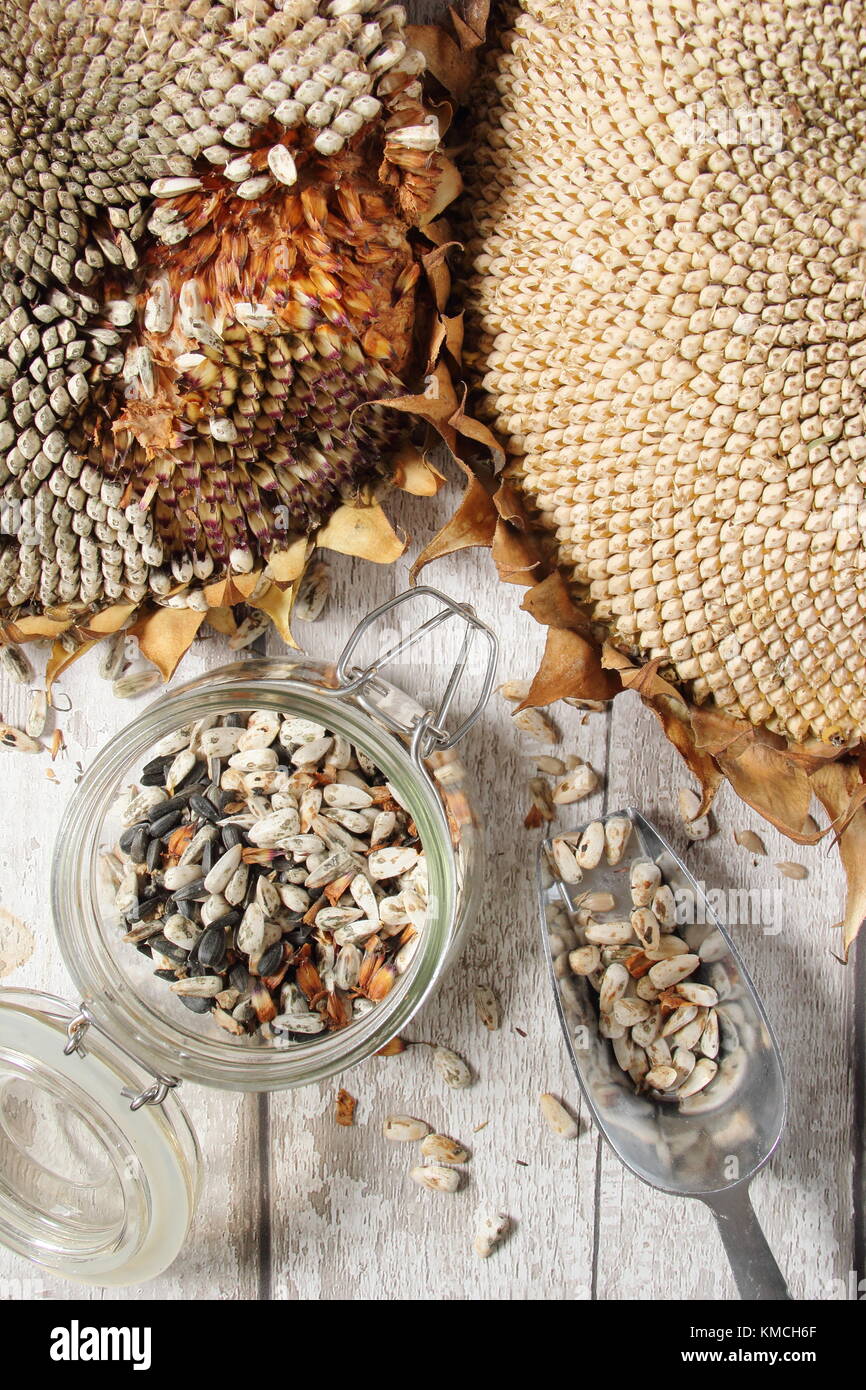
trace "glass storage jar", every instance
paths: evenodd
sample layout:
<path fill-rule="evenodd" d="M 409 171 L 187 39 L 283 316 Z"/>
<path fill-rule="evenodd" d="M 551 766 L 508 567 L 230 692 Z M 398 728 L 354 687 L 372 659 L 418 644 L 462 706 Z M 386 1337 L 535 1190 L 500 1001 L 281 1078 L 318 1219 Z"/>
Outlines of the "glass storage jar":
<path fill-rule="evenodd" d="M 421 585 L 374 611 L 358 626 L 335 665 L 300 654 L 245 660 L 199 677 L 154 702 L 102 750 L 82 779 L 62 821 L 53 863 L 51 903 L 61 950 L 80 999 L 79 1008 L 27 991 L 0 991 L 0 1146 L 17 1158 L 0 1177 L 0 1241 L 69 1278 L 100 1284 L 123 1284 L 155 1276 L 176 1256 L 192 1213 L 198 1170 L 196 1141 L 175 1090 L 184 1081 L 232 1090 L 277 1090 L 320 1081 L 369 1057 L 403 1029 L 439 981 L 477 907 L 481 834 L 463 767 L 453 748 L 485 708 L 495 676 L 496 638 L 471 610 Z M 378 1006 L 340 1030 L 300 1041 L 220 1033 L 206 1016 L 187 1012 L 153 974 L 153 962 L 122 941 L 111 888 L 100 871 L 100 851 L 117 844 L 123 795 L 160 738 L 205 716 L 267 708 L 320 722 L 362 748 L 383 773 L 416 823 L 427 862 L 429 885 L 426 924 L 411 964 Z M 451 619 L 464 624 L 462 648 L 435 712 L 383 679 L 379 671 Z M 371 664 L 359 669 L 351 664 L 363 635 L 384 614 L 427 599 L 438 609 Z M 477 638 L 485 645 L 479 690 L 471 712 L 452 733 L 445 725 Z M 38 1154 L 62 1156 L 41 1170 L 31 1136 L 39 1132 Z M 111 1180 L 97 1178 L 84 1153 L 111 1170 Z M 163 1228 L 170 1209 L 172 1237 Z"/>

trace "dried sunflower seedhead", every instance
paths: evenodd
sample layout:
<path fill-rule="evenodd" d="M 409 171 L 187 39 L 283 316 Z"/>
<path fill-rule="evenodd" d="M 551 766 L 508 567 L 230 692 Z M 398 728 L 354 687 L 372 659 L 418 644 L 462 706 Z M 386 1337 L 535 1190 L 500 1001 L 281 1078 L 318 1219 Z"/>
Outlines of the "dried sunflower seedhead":
<path fill-rule="evenodd" d="M 86 628 L 92 613 L 199 590 L 226 575 L 248 576 L 270 562 L 277 580 L 293 578 L 298 565 L 285 559 L 341 505 L 371 500 L 389 465 L 402 415 L 372 403 L 400 396 L 415 364 L 423 241 L 414 229 L 436 215 L 444 170 L 437 121 L 422 104 L 423 57 L 406 43 L 403 7 L 368 0 L 239 0 L 234 3 L 122 0 L 6 0 L 0 12 L 0 211 L 3 257 L 0 296 L 0 477 L 3 539 L 0 554 L 0 613 L 11 636 L 34 631 L 34 614 Z"/>
<path fill-rule="evenodd" d="M 863 68 L 866 10 L 862 5 L 762 0 L 510 0 L 496 11 L 488 54 L 472 90 L 472 139 L 466 142 L 467 362 L 479 388 L 478 410 L 505 442 L 513 463 L 491 519 L 472 488 L 453 527 L 430 548 L 438 555 L 467 540 L 490 543 L 503 578 L 532 585 L 523 606 L 549 628 L 544 662 L 526 700 L 535 706 L 563 696 L 597 700 L 626 685 L 642 694 L 701 782 L 705 805 L 723 776 L 762 814 L 801 839 L 812 794 L 848 822 L 842 855 L 864 863 L 848 904 L 847 939 L 866 912 L 863 750 L 866 745 L 866 445 L 863 438 L 866 158 Z"/>

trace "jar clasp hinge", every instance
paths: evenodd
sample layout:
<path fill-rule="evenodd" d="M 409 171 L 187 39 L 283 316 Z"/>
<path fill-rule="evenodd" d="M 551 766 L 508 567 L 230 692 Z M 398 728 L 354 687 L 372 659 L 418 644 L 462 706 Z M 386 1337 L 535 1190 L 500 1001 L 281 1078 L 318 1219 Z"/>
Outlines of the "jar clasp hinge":
<path fill-rule="evenodd" d="M 340 656 L 335 669 L 338 684 L 335 693 L 354 698 L 396 733 L 410 734 L 410 747 L 413 755 L 419 762 L 435 749 L 446 751 L 460 741 L 481 715 L 492 692 L 498 654 L 498 641 L 491 629 L 478 618 L 470 606 L 458 603 L 440 591 L 428 586 L 419 585 L 398 595 L 367 615 L 355 629 Z M 451 618 L 461 619 L 466 626 L 460 652 L 452 669 L 443 695 L 435 711 L 430 710 L 409 728 L 398 721 L 387 709 L 387 688 L 376 678 L 383 667 L 399 658 L 419 641 Z M 426 596 L 444 604 L 442 609 L 410 632 L 363 669 L 350 666 L 350 661 L 362 637 L 379 618 L 397 608 Z M 486 645 L 486 659 L 481 691 L 471 712 L 453 733 L 444 726 L 465 672 L 474 641 L 479 635 Z"/>
<path fill-rule="evenodd" d="M 139 1091 L 131 1087 L 121 1088 L 121 1094 L 130 1100 L 130 1110 L 136 1111 L 147 1105 L 159 1105 L 163 1103 L 171 1091 L 181 1084 L 180 1078 L 165 1076 L 155 1073 L 152 1084 Z M 87 1034 L 91 1028 L 101 1031 L 92 1014 L 83 1002 L 79 1007 L 79 1011 L 69 1022 L 66 1032 L 66 1041 L 63 1048 L 64 1055 L 69 1056 L 75 1054 L 82 1058 L 87 1055 L 85 1041 Z M 138 1059 L 125 1047 L 112 1038 L 108 1038 L 125 1056 L 138 1063 Z"/>

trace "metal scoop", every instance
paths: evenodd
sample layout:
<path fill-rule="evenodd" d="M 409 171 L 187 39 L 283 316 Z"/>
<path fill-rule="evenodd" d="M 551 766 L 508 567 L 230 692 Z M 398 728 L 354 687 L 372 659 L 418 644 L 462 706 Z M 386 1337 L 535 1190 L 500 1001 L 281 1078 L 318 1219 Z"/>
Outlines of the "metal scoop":
<path fill-rule="evenodd" d="M 621 1161 L 642 1181 L 670 1194 L 698 1198 L 710 1208 L 716 1219 L 741 1299 L 778 1300 L 790 1298 L 787 1286 L 755 1215 L 748 1195 L 749 1182 L 776 1149 L 787 1115 L 785 1084 L 778 1047 L 760 1000 L 738 954 L 699 884 L 654 827 L 631 807 L 603 818 L 626 817 L 632 822 L 631 837 L 619 866 L 609 867 L 604 857 L 596 869 L 585 870 L 580 883 L 566 883 L 551 870 L 551 840 L 546 841 L 539 856 L 539 886 L 542 905 L 542 936 L 570 1056 L 585 1098 L 600 1130 Z M 613 893 L 617 907 L 604 917 L 627 919 L 632 908 L 628 867 L 635 856 L 656 861 L 677 902 L 677 933 L 704 962 L 696 977 L 717 989 L 721 1041 L 718 1074 L 706 1089 L 681 1102 L 640 1092 L 614 1058 L 611 1043 L 599 1033 L 598 995 L 588 979 L 554 967 L 550 936 L 556 929 L 557 913 L 574 914 L 583 895 L 596 891 Z"/>

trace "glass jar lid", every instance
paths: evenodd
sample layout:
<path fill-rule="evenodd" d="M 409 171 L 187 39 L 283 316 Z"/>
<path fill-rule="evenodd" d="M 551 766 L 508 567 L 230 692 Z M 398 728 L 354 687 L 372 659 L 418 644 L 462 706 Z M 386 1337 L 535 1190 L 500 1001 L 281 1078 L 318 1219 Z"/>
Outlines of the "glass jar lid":
<path fill-rule="evenodd" d="M 155 1277 L 172 1263 L 184 1242 L 194 1208 L 199 1176 L 199 1148 L 185 1110 L 170 1092 L 151 1105 L 158 1087 L 142 1087 L 142 1074 L 120 1048 L 90 1027 L 82 1031 L 80 1014 L 65 1001 L 33 990 L 0 990 L 0 1242 L 44 1268 L 75 1282 L 103 1287 L 129 1285 Z"/>

